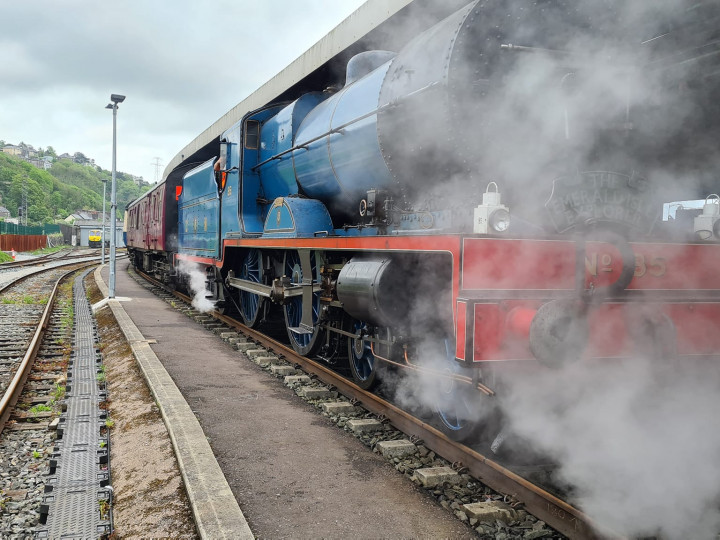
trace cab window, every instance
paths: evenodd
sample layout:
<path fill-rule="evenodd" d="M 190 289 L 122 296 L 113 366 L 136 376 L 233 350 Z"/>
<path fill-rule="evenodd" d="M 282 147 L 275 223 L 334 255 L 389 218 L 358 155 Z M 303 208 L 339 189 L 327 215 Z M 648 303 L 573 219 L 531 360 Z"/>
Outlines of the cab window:
<path fill-rule="evenodd" d="M 247 120 L 245 123 L 245 149 L 257 149 L 259 141 L 259 129 L 260 125 L 259 121 L 255 120 Z"/>

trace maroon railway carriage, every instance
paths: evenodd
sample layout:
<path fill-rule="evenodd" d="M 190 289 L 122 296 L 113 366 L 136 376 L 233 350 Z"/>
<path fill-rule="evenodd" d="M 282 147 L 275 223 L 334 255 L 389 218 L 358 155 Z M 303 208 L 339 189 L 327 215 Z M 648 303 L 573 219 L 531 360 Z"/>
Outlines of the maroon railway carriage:
<path fill-rule="evenodd" d="M 128 205 L 126 209 L 126 224 L 127 232 L 126 245 L 133 264 L 146 269 L 163 281 L 169 281 L 170 276 L 174 274 L 172 267 L 172 254 L 177 252 L 177 224 L 178 218 L 177 201 L 179 185 L 179 181 L 170 180 L 162 182 L 139 198 Z"/>

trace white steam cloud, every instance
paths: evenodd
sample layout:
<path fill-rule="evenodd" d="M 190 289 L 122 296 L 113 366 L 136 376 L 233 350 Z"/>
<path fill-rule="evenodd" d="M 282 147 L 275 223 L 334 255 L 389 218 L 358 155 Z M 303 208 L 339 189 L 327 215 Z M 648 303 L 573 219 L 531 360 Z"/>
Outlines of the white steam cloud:
<path fill-rule="evenodd" d="M 670 539 L 714 539 L 720 529 L 720 432 L 716 429 L 717 413 L 720 409 L 720 375 L 714 366 L 672 366 L 666 362 L 634 359 L 628 362 L 591 367 L 580 362 L 559 371 L 542 370 L 525 379 L 513 378 L 504 397 L 504 410 L 513 431 L 556 459 L 559 464 L 557 479 L 574 487 L 573 501 L 598 522 L 621 534 L 633 537 L 655 535 Z"/>
<path fill-rule="evenodd" d="M 206 287 L 206 274 L 199 265 L 185 261 L 181 261 L 177 269 L 187 277 L 186 281 L 190 290 L 193 295 L 192 306 L 200 312 L 208 312 L 214 310 L 214 303 L 206 297 L 208 294 Z"/>

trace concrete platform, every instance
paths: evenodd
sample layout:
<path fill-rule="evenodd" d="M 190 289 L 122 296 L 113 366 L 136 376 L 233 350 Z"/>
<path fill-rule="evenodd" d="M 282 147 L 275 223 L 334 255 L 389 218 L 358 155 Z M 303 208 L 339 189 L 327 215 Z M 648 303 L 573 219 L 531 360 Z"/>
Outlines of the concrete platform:
<path fill-rule="evenodd" d="M 304 402 L 278 378 L 271 376 L 237 350 L 139 285 L 127 274 L 125 261 L 119 261 L 116 277 L 116 294 L 129 298 L 126 302 L 115 302 L 116 308 L 127 314 L 127 319 L 138 328 L 133 340 L 145 349 L 143 356 L 155 356 L 181 393 L 192 416 L 196 417 L 233 494 L 253 534 L 264 538 L 473 538 L 476 533 L 437 504 L 421 489 L 387 465 L 385 458 L 371 451 Z M 195 474 L 186 476 L 187 483 L 214 488 L 199 467 Z M 150 388 L 162 398 L 166 385 L 149 378 L 150 385 L 161 384 L 161 388 Z M 101 272 L 107 282 L 106 268 Z"/>

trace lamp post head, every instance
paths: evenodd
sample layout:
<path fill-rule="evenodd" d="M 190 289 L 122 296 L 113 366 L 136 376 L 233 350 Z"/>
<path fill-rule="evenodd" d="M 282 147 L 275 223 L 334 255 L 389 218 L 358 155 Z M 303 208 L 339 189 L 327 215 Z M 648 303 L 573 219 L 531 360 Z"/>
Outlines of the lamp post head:
<path fill-rule="evenodd" d="M 113 103 L 117 104 L 122 102 L 125 100 L 126 96 L 117 94 L 111 94 L 110 98 Z"/>
<path fill-rule="evenodd" d="M 104 108 L 109 109 L 114 109 L 115 105 L 113 104 L 109 104 Z"/>

